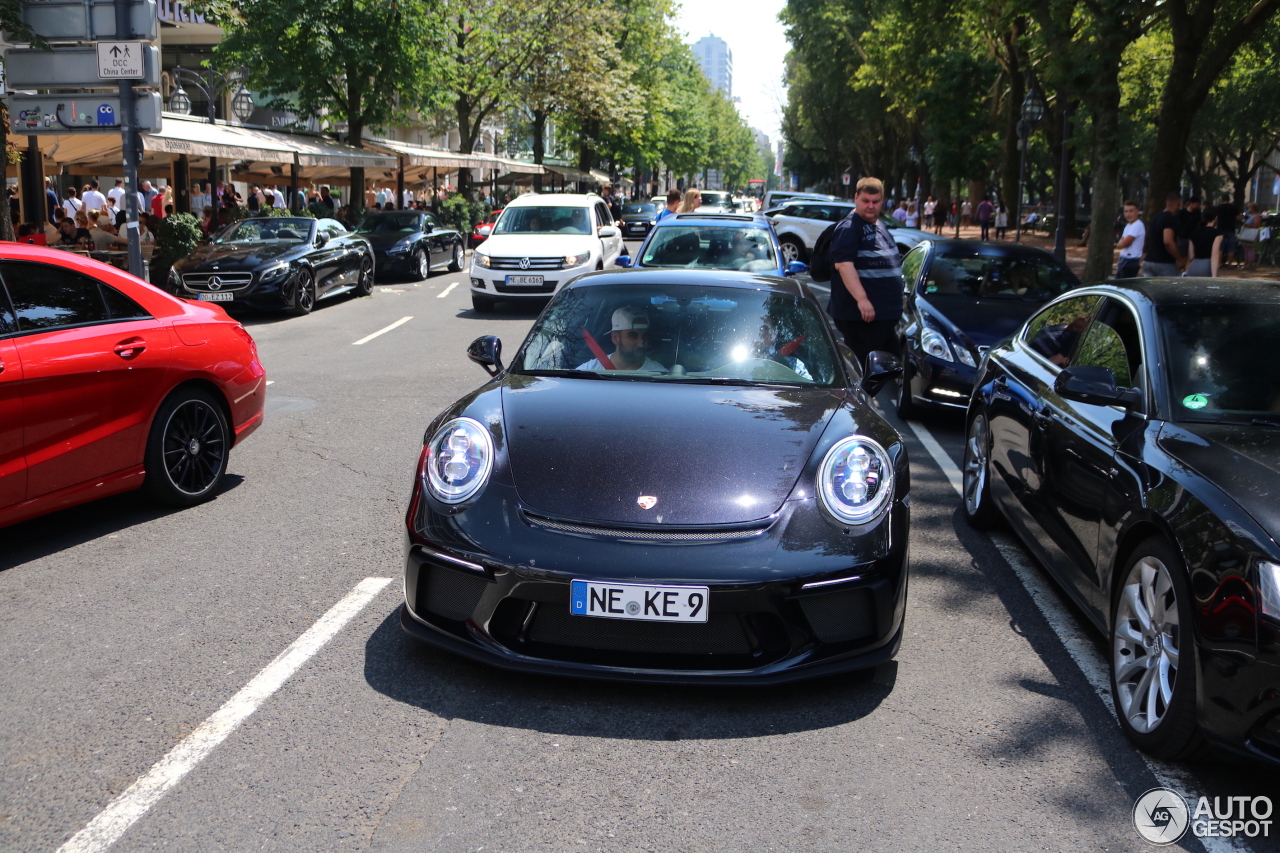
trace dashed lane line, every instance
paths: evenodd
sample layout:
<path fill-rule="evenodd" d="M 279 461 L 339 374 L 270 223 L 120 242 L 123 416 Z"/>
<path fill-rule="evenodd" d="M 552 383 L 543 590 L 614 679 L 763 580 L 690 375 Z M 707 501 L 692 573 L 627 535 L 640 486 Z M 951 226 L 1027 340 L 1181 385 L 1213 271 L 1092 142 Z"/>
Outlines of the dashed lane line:
<path fill-rule="evenodd" d="M 365 578 L 220 708 L 113 801 L 86 826 L 59 848 L 58 853 L 99 853 L 108 849 L 139 819 L 233 732 L 391 582 L 391 578 Z"/>
<path fill-rule="evenodd" d="M 1054 591 L 1039 569 L 1011 536 L 994 532 L 990 538 L 998 551 L 1019 579 L 1039 611 L 1108 710 L 1115 715 L 1108 665 L 1078 621 L 1062 607 Z M 1190 805 L 1198 800 L 1189 793 L 1195 786 L 1192 777 L 1182 767 L 1155 759 L 1135 749 L 1160 785 L 1177 793 Z M 915 421 L 906 421 L 909 427 L 939 467 L 963 501 L 963 476 L 961 470 L 926 427 Z M 1208 853 L 1236 853 L 1250 849 L 1237 839 L 1203 837 L 1198 839 Z"/>
<path fill-rule="evenodd" d="M 355 341 L 352 345 L 362 345 L 386 333 L 391 331 L 413 319 L 413 316 L 407 316 L 359 340 Z"/>
<path fill-rule="evenodd" d="M 447 286 L 441 293 L 437 294 L 436 298 L 444 298 L 460 284 L 456 281 Z"/>

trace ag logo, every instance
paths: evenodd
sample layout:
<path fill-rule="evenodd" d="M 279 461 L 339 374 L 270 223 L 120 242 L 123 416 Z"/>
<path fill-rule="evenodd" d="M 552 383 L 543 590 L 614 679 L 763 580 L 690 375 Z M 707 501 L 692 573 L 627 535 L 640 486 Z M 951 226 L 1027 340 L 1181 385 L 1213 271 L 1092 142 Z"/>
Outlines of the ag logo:
<path fill-rule="evenodd" d="M 1178 842 L 1187 831 L 1189 824 L 1189 809 L 1180 795 L 1166 788 L 1161 787 L 1149 790 L 1138 799 L 1133 809 L 1133 821 L 1136 829 L 1145 840 L 1157 845 L 1166 845 Z"/>
<path fill-rule="evenodd" d="M 643 509 L 648 510 L 653 508 L 657 502 L 656 496 L 641 495 L 637 499 L 637 504 Z"/>

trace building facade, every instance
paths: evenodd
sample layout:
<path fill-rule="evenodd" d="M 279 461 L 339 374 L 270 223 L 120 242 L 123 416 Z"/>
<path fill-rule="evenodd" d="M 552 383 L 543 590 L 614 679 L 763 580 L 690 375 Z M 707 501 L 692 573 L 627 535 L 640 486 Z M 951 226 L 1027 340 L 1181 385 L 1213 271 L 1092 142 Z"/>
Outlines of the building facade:
<path fill-rule="evenodd" d="M 721 90 L 727 96 L 732 97 L 732 86 L 733 66 L 732 53 L 725 41 L 714 35 L 708 35 L 698 40 L 691 48 L 704 74 L 714 86 Z"/>

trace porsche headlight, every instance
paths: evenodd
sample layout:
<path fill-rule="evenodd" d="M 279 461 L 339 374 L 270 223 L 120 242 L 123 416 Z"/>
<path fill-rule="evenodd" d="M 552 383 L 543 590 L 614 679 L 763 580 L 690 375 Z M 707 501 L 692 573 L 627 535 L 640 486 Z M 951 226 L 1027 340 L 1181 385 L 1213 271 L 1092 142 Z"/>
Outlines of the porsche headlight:
<path fill-rule="evenodd" d="M 260 273 L 259 280 L 262 282 L 268 282 L 276 280 L 284 276 L 289 270 L 289 264 L 279 264 L 267 268 Z"/>
<path fill-rule="evenodd" d="M 894 490 L 894 476 L 891 462 L 885 450 L 875 441 L 867 437 L 855 435 L 838 441 L 827 453 L 821 464 L 819 472 L 819 493 L 825 507 L 839 520 L 854 524 L 864 523 L 880 515 L 890 503 Z"/>
<path fill-rule="evenodd" d="M 934 329 L 924 328 L 921 334 L 921 344 L 924 351 L 927 355 L 949 362 L 954 361 L 951 349 L 942 333 Z"/>
<path fill-rule="evenodd" d="M 490 257 L 486 254 L 481 253 L 477 251 L 473 253 L 473 260 L 476 266 L 484 268 L 492 268 Z"/>
<path fill-rule="evenodd" d="M 387 253 L 390 254 L 402 254 L 409 251 L 411 247 L 409 241 L 400 241 L 388 248 Z"/>
<path fill-rule="evenodd" d="M 1259 576 L 1258 592 L 1260 601 L 1260 609 L 1266 615 L 1274 619 L 1280 620 L 1280 565 L 1269 562 L 1262 562 L 1258 564 Z"/>
<path fill-rule="evenodd" d="M 584 253 L 565 255 L 564 262 L 567 267 L 574 267 L 586 263 L 591 257 L 590 251 Z"/>
<path fill-rule="evenodd" d="M 427 483 L 432 495 L 444 503 L 453 504 L 460 503 L 476 495 L 486 484 L 492 467 L 493 447 L 489 432 L 481 423 L 464 417 L 451 420 L 442 426 L 430 439 L 424 461 L 427 477 Z"/>

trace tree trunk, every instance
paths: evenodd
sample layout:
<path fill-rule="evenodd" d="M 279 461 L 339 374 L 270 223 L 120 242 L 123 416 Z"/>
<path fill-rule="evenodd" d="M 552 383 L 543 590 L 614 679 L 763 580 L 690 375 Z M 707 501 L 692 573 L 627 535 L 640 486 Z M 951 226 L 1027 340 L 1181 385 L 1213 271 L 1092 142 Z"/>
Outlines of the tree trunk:
<path fill-rule="evenodd" d="M 1021 103 L 1025 95 L 1024 83 L 1020 73 L 1010 72 L 1008 101 L 1002 118 L 1003 126 L 1002 159 L 1000 173 L 1001 196 L 1012 216 L 1017 216 L 1020 202 L 1018 194 L 1020 155 L 1017 128 L 1020 117 Z"/>
<path fill-rule="evenodd" d="M 1113 223 L 1119 206 L 1118 189 L 1119 168 L 1116 155 L 1116 145 L 1119 132 L 1120 94 L 1118 79 L 1119 60 L 1117 55 L 1116 61 L 1107 63 L 1101 73 L 1107 77 L 1099 82 L 1088 100 L 1093 114 L 1094 149 L 1092 159 L 1092 212 L 1087 257 L 1083 278 L 1086 283 L 1108 278 L 1112 270 L 1114 247 Z"/>
<path fill-rule="evenodd" d="M 545 152 L 545 135 L 547 114 L 545 110 L 533 110 L 532 135 L 533 162 L 537 165 L 543 165 Z M 534 192 L 542 192 L 542 175 L 537 173 L 534 177 Z"/>
<path fill-rule="evenodd" d="M 6 199 L 0 206 L 0 241 L 12 242 L 16 240 L 15 231 L 10 215 L 9 205 Z M 7 141 L 9 121 L 7 110 L 0 110 L 0 162 L 7 164 Z M 28 217 L 33 221 L 39 222 L 39 218 Z M 40 203 L 44 204 L 44 199 L 42 194 Z"/>

